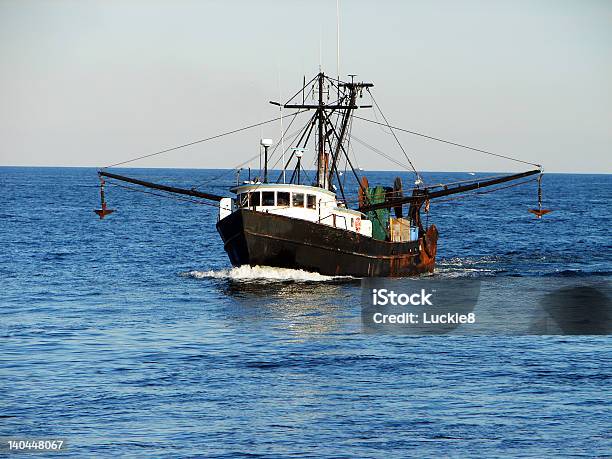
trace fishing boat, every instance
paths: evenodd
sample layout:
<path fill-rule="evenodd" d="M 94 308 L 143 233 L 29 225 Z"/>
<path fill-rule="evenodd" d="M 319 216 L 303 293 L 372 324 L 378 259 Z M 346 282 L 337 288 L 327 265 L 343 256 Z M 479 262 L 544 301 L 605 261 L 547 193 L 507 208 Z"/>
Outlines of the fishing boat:
<path fill-rule="evenodd" d="M 305 270 L 322 274 L 361 277 L 402 277 L 434 272 L 439 232 L 434 224 L 424 226 L 421 211 L 428 212 L 431 201 L 454 194 L 476 192 L 483 188 L 523 179 L 517 185 L 536 178 L 540 187 L 543 170 L 540 165 L 391 126 L 383 115 L 384 122 L 356 115 L 363 110 L 380 109 L 372 93 L 373 83 L 356 82 L 353 74 L 348 82 L 331 77 L 320 71 L 309 81 L 303 80 L 302 88 L 284 103 L 272 101 L 282 111 L 279 117 L 225 133 L 119 163 L 114 166 L 174 150 L 291 117 L 290 127 L 298 117 L 306 118 L 291 142 L 283 137 L 276 144 L 270 139 L 261 139 L 260 158 L 261 166 L 257 176 L 237 183 L 229 189 L 228 197 L 192 188 L 180 188 L 113 173 L 108 167 L 98 170 L 102 205 L 96 212 L 102 219 L 114 210 L 108 209 L 104 196 L 104 187 L 107 182 L 122 182 L 156 190 L 173 195 L 182 195 L 218 203 L 218 220 L 216 226 L 232 266 L 266 266 Z M 355 117 L 388 128 L 401 148 L 396 132 L 403 131 L 441 142 L 521 162 L 536 167 L 525 172 L 442 184 L 427 184 L 406 154 L 406 159 L 414 176 L 405 188 L 401 178 L 397 177 L 393 184 L 371 185 L 350 155 L 353 123 Z M 282 153 L 282 170 L 278 177 L 271 177 L 270 163 L 272 155 L 280 156 L 278 150 Z M 316 169 L 309 172 L 304 166 L 303 156 L 309 152 L 314 152 Z M 542 209 L 540 189 L 539 208 L 529 210 L 539 217 L 549 210 Z M 347 176 L 351 176 L 356 194 L 352 196 L 348 193 Z M 371 96 L 371 105 L 361 103 L 364 94 Z M 290 114 L 283 114 L 282 110 L 291 110 Z"/>

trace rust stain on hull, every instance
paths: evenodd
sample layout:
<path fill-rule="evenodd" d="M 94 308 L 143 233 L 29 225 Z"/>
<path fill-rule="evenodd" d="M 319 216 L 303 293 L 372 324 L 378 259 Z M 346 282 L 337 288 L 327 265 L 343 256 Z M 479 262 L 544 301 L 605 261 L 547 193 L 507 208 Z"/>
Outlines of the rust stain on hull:
<path fill-rule="evenodd" d="M 438 232 L 436 226 L 432 224 L 423 237 L 419 238 L 419 249 L 418 254 L 402 254 L 389 260 L 390 264 L 389 275 L 392 277 L 400 277 L 422 273 L 433 273 L 435 266 L 435 260 L 437 249 Z"/>

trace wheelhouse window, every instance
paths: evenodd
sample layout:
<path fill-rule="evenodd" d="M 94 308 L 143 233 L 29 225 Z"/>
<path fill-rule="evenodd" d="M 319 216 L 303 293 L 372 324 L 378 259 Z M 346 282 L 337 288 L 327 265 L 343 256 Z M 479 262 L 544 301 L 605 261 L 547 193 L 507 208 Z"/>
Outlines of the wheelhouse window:
<path fill-rule="evenodd" d="M 312 195 L 308 194 L 307 197 L 307 208 L 312 209 L 316 209 L 316 195 Z"/>
<path fill-rule="evenodd" d="M 254 207 L 255 207 L 262 205 L 260 204 L 261 198 L 260 200 L 261 195 L 259 191 L 255 192 L 250 193 L 250 205 Z"/>
<path fill-rule="evenodd" d="M 292 194 L 293 204 L 292 202 L 293 207 L 299 207 L 303 208 L 304 206 L 304 194 L 302 193 L 294 193 Z"/>
<path fill-rule="evenodd" d="M 274 206 L 275 204 L 275 192 L 273 191 L 263 191 L 262 194 L 262 205 L 265 206 Z"/>
<path fill-rule="evenodd" d="M 283 206 L 288 207 L 290 204 L 290 193 L 288 192 L 277 192 L 277 206 Z"/>

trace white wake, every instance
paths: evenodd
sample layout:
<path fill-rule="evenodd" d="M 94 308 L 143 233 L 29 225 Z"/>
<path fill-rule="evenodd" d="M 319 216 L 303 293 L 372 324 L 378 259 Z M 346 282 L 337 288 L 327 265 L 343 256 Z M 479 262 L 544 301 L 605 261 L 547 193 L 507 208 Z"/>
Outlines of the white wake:
<path fill-rule="evenodd" d="M 299 270 L 261 266 L 246 266 L 236 267 L 231 269 L 214 271 L 192 271 L 183 273 L 183 275 L 199 279 L 211 278 L 218 279 L 227 279 L 246 282 L 253 281 L 284 282 L 284 281 L 303 282 L 327 282 L 340 279 L 350 279 L 350 277 L 342 276 L 327 276 L 316 273 Z"/>

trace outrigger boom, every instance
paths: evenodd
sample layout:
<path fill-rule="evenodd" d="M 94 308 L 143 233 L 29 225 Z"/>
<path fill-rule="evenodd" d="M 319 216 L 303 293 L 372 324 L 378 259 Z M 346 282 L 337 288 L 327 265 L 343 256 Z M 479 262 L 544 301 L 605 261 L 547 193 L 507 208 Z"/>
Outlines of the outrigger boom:
<path fill-rule="evenodd" d="M 415 203 L 446 196 L 470 191 L 511 181 L 542 173 L 541 169 L 526 171 L 528 172 L 519 173 L 484 181 L 478 181 L 469 184 L 456 186 L 452 188 L 442 185 L 444 189 L 437 191 L 430 192 L 428 188 L 420 189 L 415 189 L 413 196 L 401 198 L 391 198 L 386 202 L 364 206 L 360 207 L 360 211 L 365 212 L 380 209 L 393 207 L 407 203 Z"/>
<path fill-rule="evenodd" d="M 418 203 L 433 199 L 470 191 L 511 181 L 542 173 L 541 169 L 538 169 L 496 178 L 484 181 L 478 181 L 469 184 L 456 186 L 451 188 L 443 185 L 444 189 L 430 192 L 428 187 L 421 189 L 415 188 L 412 196 L 399 198 L 391 197 L 382 203 L 368 205 L 359 207 L 359 211 L 366 212 L 379 209 L 390 208 L 409 203 Z M 225 197 L 219 195 L 198 191 L 194 189 L 187 189 L 169 186 L 102 171 L 98 171 L 99 177 L 105 177 L 150 188 L 172 193 L 191 196 L 218 202 Z"/>
<path fill-rule="evenodd" d="M 98 171 L 98 175 L 101 177 L 105 177 L 114 179 L 150 188 L 168 192 L 177 194 L 186 195 L 218 202 L 225 197 L 209 193 L 200 192 L 194 189 L 186 189 L 174 187 L 141 180 L 125 176 L 102 171 Z"/>

